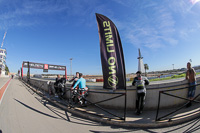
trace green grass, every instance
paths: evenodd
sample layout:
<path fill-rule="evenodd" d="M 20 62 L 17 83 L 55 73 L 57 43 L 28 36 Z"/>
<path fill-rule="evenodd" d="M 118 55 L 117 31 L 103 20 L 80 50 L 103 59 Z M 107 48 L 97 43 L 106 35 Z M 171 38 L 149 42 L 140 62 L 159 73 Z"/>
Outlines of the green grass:
<path fill-rule="evenodd" d="M 151 82 L 152 81 L 159 81 L 164 80 L 168 80 L 173 79 L 171 77 L 167 77 L 165 78 L 160 78 L 152 79 L 148 80 Z"/>
<path fill-rule="evenodd" d="M 148 80 L 151 81 L 155 81 L 168 80 L 173 79 L 182 78 L 186 76 L 186 74 L 184 73 L 181 74 L 172 76 L 173 77 L 159 78 Z M 132 83 L 132 81 L 127 81 L 127 83 Z M 195 74 L 198 75 L 200 74 L 200 73 L 199 71 L 198 73 Z M 86 82 L 89 83 L 95 83 L 93 82 Z M 99 82 L 97 83 L 101 83 L 103 82 Z"/>
<path fill-rule="evenodd" d="M 182 78 L 186 76 L 186 74 L 184 72 L 183 74 L 175 75 L 171 77 L 162 78 L 158 78 L 149 80 L 150 81 L 155 81 L 168 80 L 173 79 Z M 198 73 L 195 74 L 198 75 L 200 74 L 200 73 L 199 71 Z"/>

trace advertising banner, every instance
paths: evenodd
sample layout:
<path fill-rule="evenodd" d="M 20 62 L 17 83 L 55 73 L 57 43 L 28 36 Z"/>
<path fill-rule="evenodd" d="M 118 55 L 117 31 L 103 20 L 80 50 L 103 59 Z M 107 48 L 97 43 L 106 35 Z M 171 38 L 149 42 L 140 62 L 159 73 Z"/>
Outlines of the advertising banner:
<path fill-rule="evenodd" d="M 39 69 L 43 69 L 44 68 L 44 64 L 39 63 L 27 62 L 23 62 L 23 66 L 24 68 L 28 68 L 28 63 L 29 65 L 29 67 L 32 68 Z"/>
<path fill-rule="evenodd" d="M 65 66 L 53 65 L 49 65 L 49 69 L 52 70 L 65 70 L 67 68 Z"/>
<path fill-rule="evenodd" d="M 23 67 L 26 68 L 28 68 L 28 63 L 29 63 L 29 67 L 32 68 L 38 69 L 51 70 L 61 70 L 65 71 L 66 70 L 66 66 L 55 65 L 45 64 L 39 63 L 27 62 L 24 61 L 23 63 Z"/>
<path fill-rule="evenodd" d="M 113 22 L 108 18 L 107 17 L 100 14 L 96 14 L 96 16 L 98 27 L 100 43 L 101 59 L 103 73 L 104 83 L 103 87 L 106 89 L 114 89 L 112 90 L 119 89 L 126 89 L 126 77 L 125 68 L 123 51 L 121 42 L 119 34 L 117 29 Z"/>

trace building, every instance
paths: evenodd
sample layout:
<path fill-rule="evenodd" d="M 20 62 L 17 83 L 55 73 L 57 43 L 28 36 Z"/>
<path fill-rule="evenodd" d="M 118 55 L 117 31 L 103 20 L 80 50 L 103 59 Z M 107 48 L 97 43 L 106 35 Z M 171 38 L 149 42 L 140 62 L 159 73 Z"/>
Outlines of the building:
<path fill-rule="evenodd" d="M 139 53 L 139 57 L 137 58 L 138 60 L 138 71 L 141 71 L 142 73 L 146 72 L 144 70 L 143 58 L 141 54 L 140 49 L 138 49 Z"/>
<path fill-rule="evenodd" d="M 4 76 L 5 74 L 6 60 L 6 56 L 7 54 L 6 49 L 4 49 L 0 48 L 0 76 Z"/>

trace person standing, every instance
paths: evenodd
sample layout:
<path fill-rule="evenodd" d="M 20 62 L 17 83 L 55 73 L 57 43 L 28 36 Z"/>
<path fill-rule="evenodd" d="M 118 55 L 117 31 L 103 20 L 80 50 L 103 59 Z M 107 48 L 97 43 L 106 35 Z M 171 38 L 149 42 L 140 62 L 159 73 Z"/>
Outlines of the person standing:
<path fill-rule="evenodd" d="M 70 82 L 74 81 L 73 82 L 71 86 L 72 88 L 78 80 L 79 78 L 79 72 L 76 72 L 76 76 L 72 78 L 69 82 Z"/>
<path fill-rule="evenodd" d="M 59 89 L 58 85 L 61 81 L 60 75 L 57 75 L 56 82 L 55 81 L 54 86 L 56 94 L 59 92 Z"/>
<path fill-rule="evenodd" d="M 63 77 L 62 76 L 61 80 L 64 85 L 66 82 L 66 78 L 64 74 Z"/>
<path fill-rule="evenodd" d="M 137 71 L 136 75 L 137 73 L 137 75 L 134 79 L 132 83 L 133 86 L 136 86 L 136 109 L 135 113 L 138 115 L 141 114 L 144 107 L 145 101 L 146 92 L 146 88 L 145 85 L 149 85 L 149 80 L 145 77 L 141 76 L 142 72 L 141 74 L 141 71 Z"/>
<path fill-rule="evenodd" d="M 78 91 L 78 84 L 77 87 L 75 89 L 71 89 L 70 93 L 71 100 L 76 103 L 78 101 L 77 98 L 76 92 Z M 78 80 L 79 78 L 79 72 L 76 72 L 76 76 L 74 77 L 70 80 L 68 81 L 70 82 L 74 81 L 73 82 L 71 86 L 71 88 L 73 87 Z"/>
<path fill-rule="evenodd" d="M 60 75 L 57 75 L 56 82 L 59 82 L 60 78 Z"/>
<path fill-rule="evenodd" d="M 191 100 L 193 100 L 194 96 L 195 96 L 196 84 L 197 84 L 196 79 L 196 73 L 194 69 L 194 68 L 191 67 L 191 63 L 189 62 L 188 61 L 187 65 L 186 80 L 188 80 L 189 86 L 188 90 L 188 94 L 187 97 Z M 190 107 L 192 105 L 191 101 L 186 105 L 186 107 Z"/>

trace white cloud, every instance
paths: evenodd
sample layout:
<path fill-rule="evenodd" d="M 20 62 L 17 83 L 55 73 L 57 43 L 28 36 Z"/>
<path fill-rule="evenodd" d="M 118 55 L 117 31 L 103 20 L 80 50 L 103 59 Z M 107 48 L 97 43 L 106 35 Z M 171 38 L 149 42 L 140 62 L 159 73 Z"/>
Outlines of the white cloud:
<path fill-rule="evenodd" d="M 145 44 L 145 47 L 147 47 L 152 49 L 156 49 L 164 47 L 164 45 L 162 44 L 156 43 L 158 44 Z"/>
<path fill-rule="evenodd" d="M 199 20 L 200 22 L 199 7 L 198 9 L 196 8 L 192 10 L 189 10 L 191 5 L 192 4 L 188 2 L 190 1 L 184 0 L 186 1 L 160 1 L 156 3 L 156 1 L 143 3 L 145 1 L 141 1 L 141 3 L 136 2 L 135 6 L 131 7 L 133 8 L 133 16 L 128 19 L 132 21 L 126 21 L 121 22 L 120 27 L 124 34 L 123 37 L 126 37 L 126 41 L 132 44 L 136 47 L 147 47 L 151 49 L 156 49 L 163 48 L 167 46 L 171 46 L 172 47 L 178 45 L 180 39 L 185 39 L 189 36 L 188 34 L 195 31 L 199 30 L 200 26 Z M 117 3 L 121 3 L 121 5 L 127 5 L 128 3 L 120 1 Z"/>
<path fill-rule="evenodd" d="M 139 13 L 135 13 L 133 18 L 131 22 L 124 22 L 125 24 L 124 25 L 126 26 L 121 27 L 124 32 L 123 31 L 125 38 L 126 36 L 127 41 L 137 47 L 146 47 L 152 49 L 156 49 L 163 48 L 170 45 L 173 46 L 178 44 L 178 40 L 174 37 L 175 31 L 175 21 L 172 15 L 172 13 L 165 8 L 164 5 L 158 6 L 154 3 L 148 6 L 144 5 L 146 6 L 137 9 Z M 151 10 L 148 9 L 151 5 Z M 148 13 L 149 10 L 151 13 Z M 139 11 L 142 10 L 144 11 Z"/>
<path fill-rule="evenodd" d="M 132 6 L 133 3 L 134 5 L 134 1 L 132 0 L 112 0 L 115 2 L 124 6 L 128 7 Z"/>
<path fill-rule="evenodd" d="M 200 3 L 200 0 L 190 0 L 190 2 L 194 5 L 198 3 L 199 1 Z"/>
<path fill-rule="evenodd" d="M 61 12 L 67 9 L 69 7 L 65 4 L 67 3 L 54 3 L 54 1 L 16 1 L 14 2 L 9 0 L 5 2 L 2 2 L 0 6 L 1 10 L 0 17 L 0 24 L 4 26 L 1 27 L 8 27 L 6 28 L 13 26 L 28 26 L 38 24 L 40 20 L 36 18 L 38 18 L 42 15 L 46 15 Z"/>
<path fill-rule="evenodd" d="M 107 5 L 98 1 L 90 0 L 75 0 L 77 1 L 71 0 L 64 0 L 60 1 L 56 0 L 39 0 L 35 1 L 29 0 L 18 0 L 14 2 L 11 0 L 5 0 L 7 1 L 1 3 L 0 6 L 1 11 L 0 14 L 0 24 L 2 27 L 21 26 L 29 26 L 39 24 L 45 24 L 47 20 L 45 19 L 48 18 L 55 18 L 55 17 L 63 21 L 56 20 L 52 20 L 58 23 L 58 21 L 64 25 L 69 23 L 68 22 L 72 19 L 76 19 L 78 21 L 74 21 L 74 24 L 80 25 L 85 24 L 89 26 L 95 22 L 94 15 L 95 17 L 95 12 L 99 13 L 103 13 L 110 14 L 112 17 L 113 12 L 108 8 L 106 7 Z M 50 23 L 53 21 L 48 21 Z"/>
<path fill-rule="evenodd" d="M 197 23 L 197 28 L 200 29 L 200 22 Z"/>
<path fill-rule="evenodd" d="M 188 32 L 184 31 L 186 30 L 181 30 L 179 34 L 182 39 L 186 39 L 188 36 Z"/>

